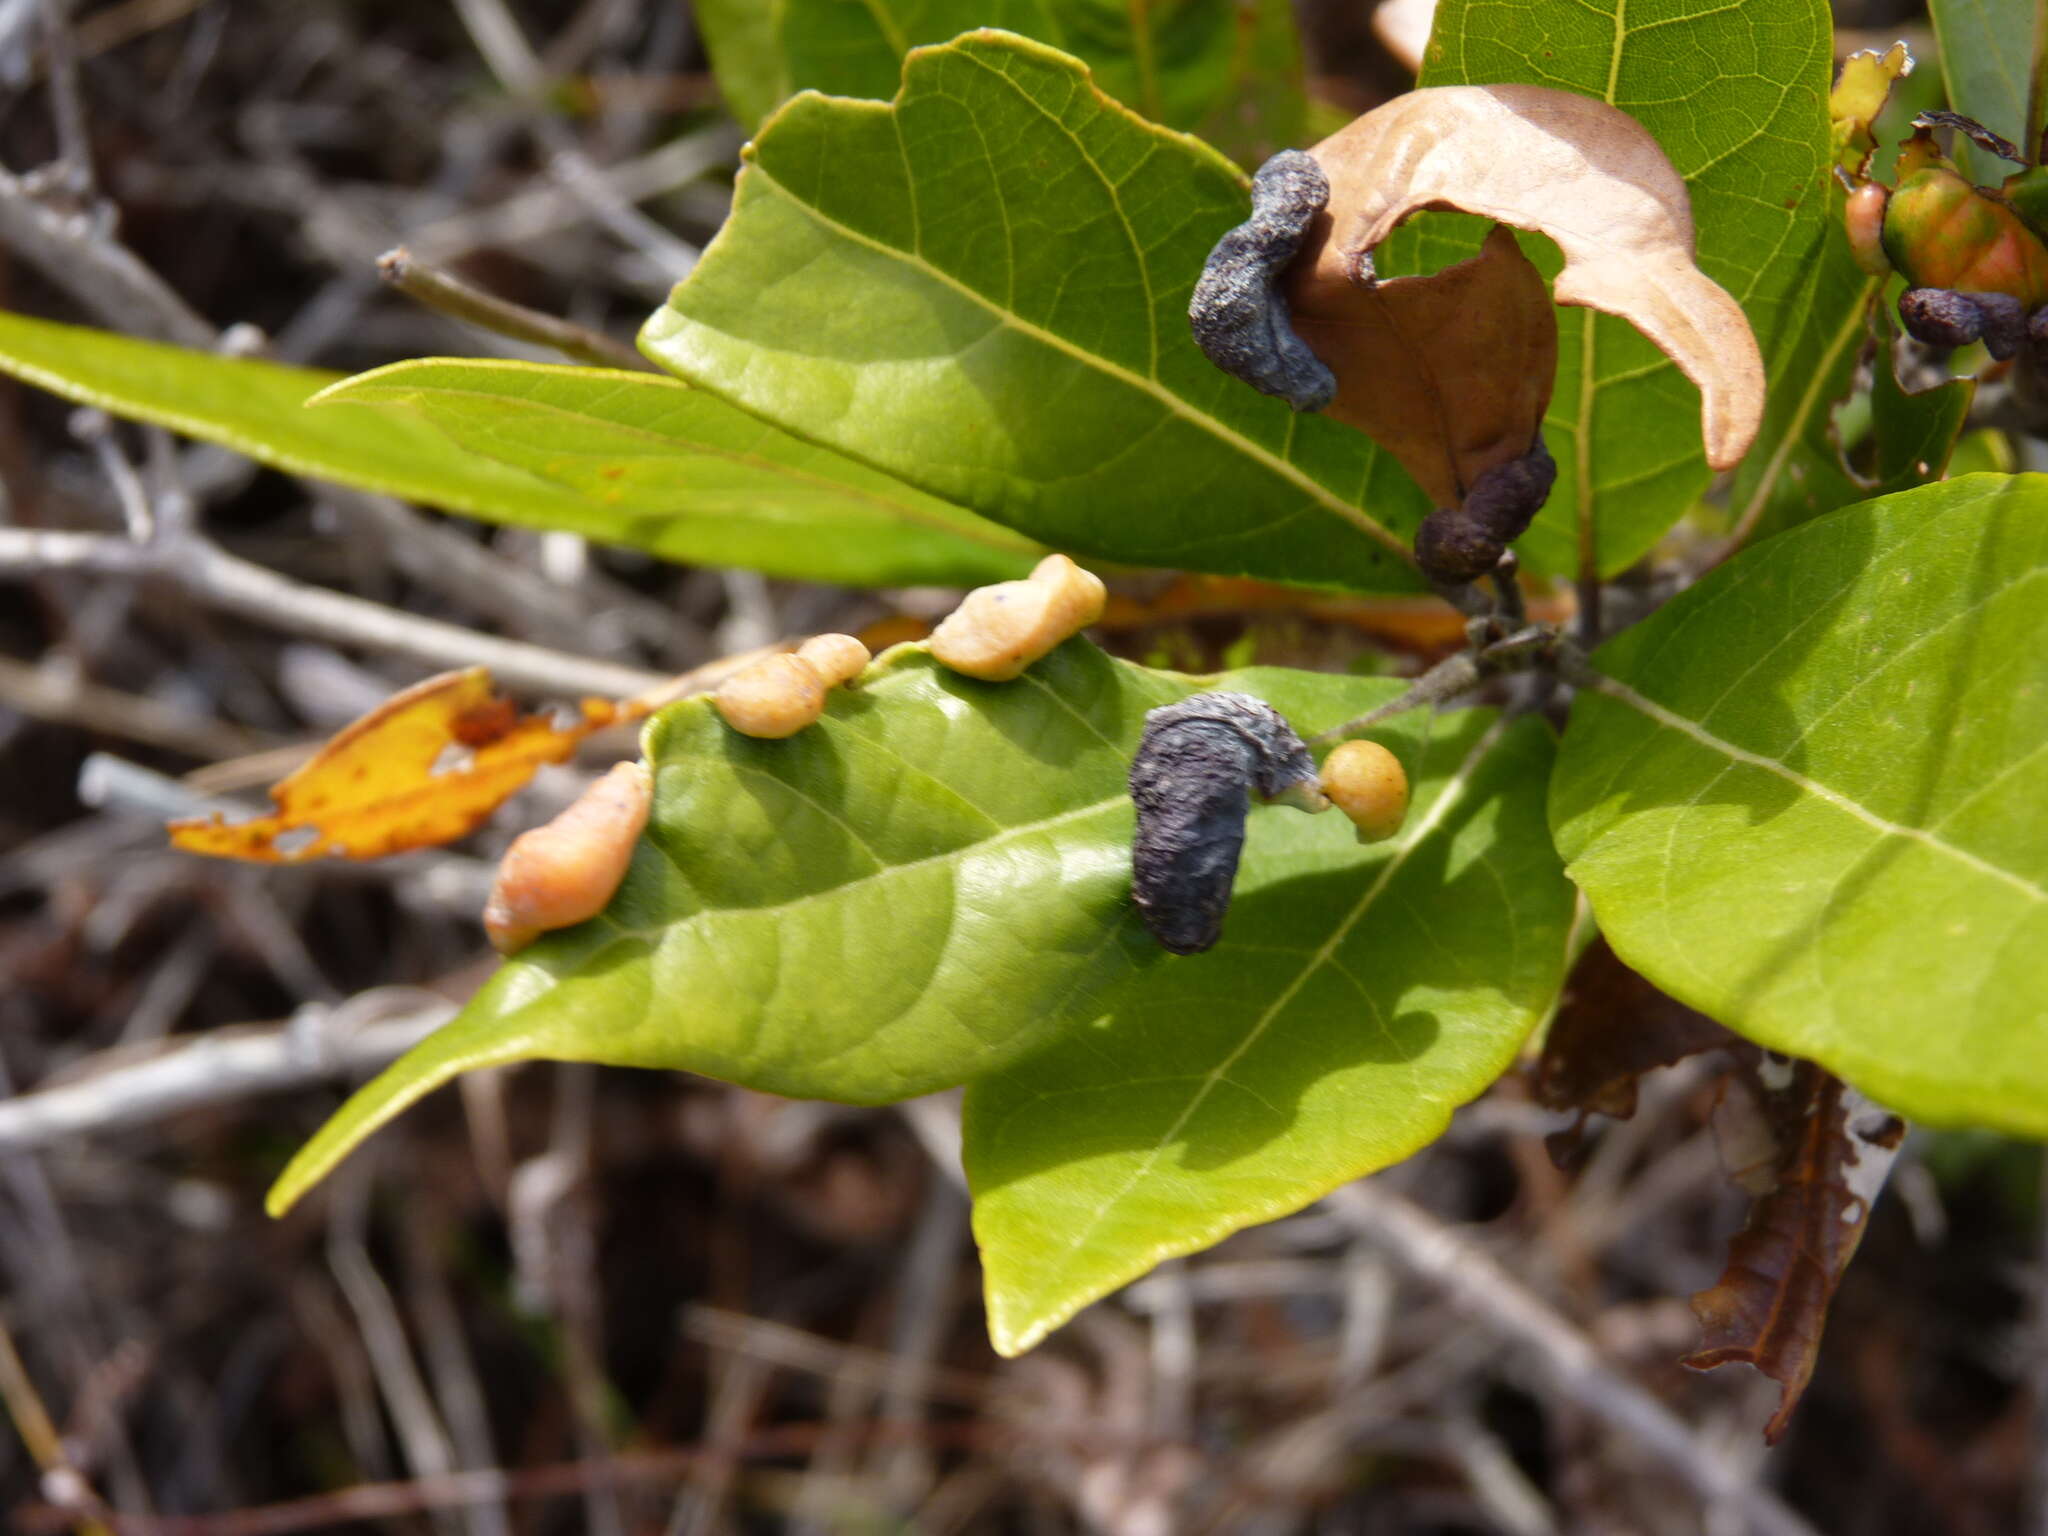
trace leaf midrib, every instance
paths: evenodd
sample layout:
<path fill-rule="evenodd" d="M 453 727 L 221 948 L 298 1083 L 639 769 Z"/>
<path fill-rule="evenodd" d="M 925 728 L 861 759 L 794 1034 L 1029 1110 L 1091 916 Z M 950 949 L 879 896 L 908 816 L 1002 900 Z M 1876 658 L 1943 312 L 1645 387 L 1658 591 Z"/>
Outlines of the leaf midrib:
<path fill-rule="evenodd" d="M 1679 732 L 1704 748 L 1736 762 L 1766 771 L 1884 835 L 1915 842 L 2010 886 L 2036 902 L 2048 902 L 2048 891 L 2024 876 L 1945 839 L 1926 829 L 1895 822 L 1874 812 L 1850 796 L 1826 786 L 1778 760 L 1734 744 L 1606 674 L 1588 673 L 1583 684 L 1633 709 L 1661 727 Z"/>

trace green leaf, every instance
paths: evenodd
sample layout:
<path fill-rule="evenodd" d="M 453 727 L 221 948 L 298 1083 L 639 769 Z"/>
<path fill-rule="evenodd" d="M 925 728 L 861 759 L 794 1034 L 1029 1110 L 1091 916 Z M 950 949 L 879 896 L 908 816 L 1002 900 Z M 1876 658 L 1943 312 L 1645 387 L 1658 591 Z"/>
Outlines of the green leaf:
<path fill-rule="evenodd" d="M 985 1273 L 991 1336 L 1001 1354 L 1021 1353 L 1082 1307 L 1170 1257 L 1206 1247 L 1233 1230 L 1288 1214 L 1352 1179 L 1405 1158 L 1442 1134 L 1452 1112 L 1503 1073 L 1560 988 L 1573 900 L 1543 827 L 1543 791 L 1553 752 L 1548 731 L 1532 718 L 1507 726 L 1488 710 L 1442 716 L 1407 715 L 1376 736 L 1406 761 L 1415 790 L 1410 820 L 1397 841 L 1366 848 L 1329 834 L 1328 819 L 1268 817 L 1248 849 L 1225 943 L 1212 952 L 1159 967 L 1119 992 L 1100 1016 L 1023 1063 L 970 1084 L 965 1105 L 965 1155 Z M 1304 681 L 1291 718 L 1317 724 L 1334 715 L 1331 678 Z"/>
<path fill-rule="evenodd" d="M 1742 554 L 1595 654 L 1600 675 L 1577 696 L 1553 788 L 1551 815 L 1559 846 L 1617 954 L 1669 992 L 1764 1045 L 1812 1059 L 1909 1117 L 2048 1137 L 2048 615 L 2048 477 L 1976 475 L 1837 510 Z"/>
<path fill-rule="evenodd" d="M 1828 241 L 1830 14 L 1824 0 L 1442 0 L 1421 84 L 1531 83 L 1606 99 L 1643 122 L 1687 181 L 1697 230 L 1698 265 L 1742 302 L 1765 358 L 1772 408 L 1751 459 L 1769 460 L 1806 429 L 1807 416 L 1781 407 L 1800 396 L 1851 301 L 1814 277 Z M 1644 338 L 1616 317 L 1567 309 L 1560 313 L 1559 370 L 1545 438 L 1560 467 L 1551 502 L 1517 548 L 1540 569 L 1571 572 L 1588 548 L 1608 576 L 1636 562 L 1690 508 L 1710 478 L 1700 448 L 1697 390 Z M 1558 258 L 1546 248 L 1538 265 L 1554 273 Z"/>
<path fill-rule="evenodd" d="M 1133 815 L 1125 780 L 1146 710 L 1211 686 L 1268 695 L 1313 731 L 1363 711 L 1398 691 L 1395 682 L 1256 670 L 1202 680 L 1122 664 L 1075 640 L 1010 684 L 977 683 L 940 667 L 920 645 L 893 649 L 813 727 L 786 741 L 757 741 L 729 731 L 702 697 L 675 705 L 648 723 L 642 748 L 657 774 L 653 818 L 624 883 L 602 916 L 544 939 L 507 963 L 460 1016 L 366 1088 L 302 1151 L 273 1196 L 286 1205 L 368 1133 L 432 1088 L 473 1067 L 542 1057 L 690 1070 L 779 1094 L 872 1103 L 928 1092 L 996 1069 L 1096 1015 L 1107 990 L 1166 958 L 1137 922 L 1129 900 Z M 1309 818 L 1281 807 L 1253 812 L 1253 853 L 1274 838 L 1316 871 L 1369 866 L 1340 816 Z"/>
<path fill-rule="evenodd" d="M 675 380 L 642 373 L 500 361 L 427 359 L 391 365 L 332 385 L 314 402 L 370 404 L 426 422 L 461 449 L 564 492 L 600 519 L 604 537 L 681 559 L 854 584 L 981 581 L 1022 575 L 1042 551 L 1017 535 L 830 452 L 805 443 Z"/>
<path fill-rule="evenodd" d="M 1249 210 L 1244 178 L 1200 143 L 1144 123 L 1093 89 L 1077 62 L 1021 38 L 984 32 L 910 55 L 893 105 L 801 95 L 778 113 L 749 151 L 728 225 L 642 334 L 642 347 L 662 365 L 764 418 L 1060 548 L 1120 560 L 1372 591 L 1418 590 L 1408 542 L 1427 507 L 1413 482 L 1357 432 L 1317 416 L 1302 417 L 1213 368 L 1194 345 L 1185 315 L 1191 288 L 1214 241 Z"/>
<path fill-rule="evenodd" d="M 1951 107 L 2032 153 L 2038 150 L 2039 119 L 2029 122 L 2030 100 L 2048 63 L 2048 0 L 1929 0 L 1928 11 L 1935 30 L 1942 75 Z M 1954 150 L 1960 166 L 1980 181 L 1995 184 L 2017 168 L 1969 144 L 1958 134 Z"/>
<path fill-rule="evenodd" d="M 1892 329 L 1881 283 L 1855 267 L 1844 238 L 1830 237 L 1824 258 L 1814 268 L 1813 299 L 1806 323 L 1804 349 L 1817 359 L 1808 376 L 1770 401 L 1766 424 L 1771 451 L 1753 453 L 1737 474 L 1732 501 L 1735 528 L 1751 543 L 1854 501 L 1897 492 L 1942 477 L 1974 398 L 1974 379 L 1952 379 L 1915 394 L 1899 385 L 1894 365 Z M 1843 458 L 1836 405 L 1850 396 L 1862 361 L 1871 361 L 1873 382 L 1867 405 L 1873 446 L 1867 475 L 1852 473 Z"/>
<path fill-rule="evenodd" d="M 1029 563 L 1030 548 L 1015 536 L 836 455 L 797 441 L 717 400 L 656 376 L 608 370 L 490 362 L 423 362 L 381 370 L 326 397 L 347 402 L 306 410 L 308 399 L 341 380 L 330 372 L 225 357 L 0 312 L 0 369 L 66 398 L 228 447 L 276 468 L 504 523 L 572 531 L 682 561 L 742 565 L 793 578 L 856 583 L 971 582 L 1015 575 Z"/>
<path fill-rule="evenodd" d="M 1288 0 L 1155 0 L 1139 6 L 1118 0 L 794 0 L 768 7 L 757 0 L 698 0 L 696 14 L 722 88 L 737 115 L 753 127 L 789 97 L 806 88 L 833 95 L 888 99 L 896 90 L 904 57 L 912 47 L 941 43 L 979 27 L 1001 28 L 1062 49 L 1087 63 L 1099 88 L 1156 122 L 1200 133 L 1252 164 L 1302 139 L 1305 117 L 1299 42 Z"/>

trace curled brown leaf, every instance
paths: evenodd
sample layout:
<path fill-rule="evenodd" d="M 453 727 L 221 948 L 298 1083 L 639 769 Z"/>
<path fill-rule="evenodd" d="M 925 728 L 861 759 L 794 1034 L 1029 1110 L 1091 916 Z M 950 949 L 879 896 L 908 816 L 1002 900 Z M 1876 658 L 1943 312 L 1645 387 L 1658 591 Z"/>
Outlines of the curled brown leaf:
<path fill-rule="evenodd" d="M 1477 256 L 1431 275 L 1359 284 L 1341 264 L 1328 260 L 1330 216 L 1325 212 L 1310 230 L 1311 248 L 1326 254 L 1298 263 L 1291 275 L 1288 302 L 1295 331 L 1335 374 L 1338 391 L 1324 413 L 1358 428 L 1391 452 L 1438 506 L 1457 506 L 1480 474 L 1527 453 L 1550 399 L 1556 364 L 1557 330 L 1548 286 L 1507 230 L 1496 225 Z"/>
<path fill-rule="evenodd" d="M 1749 1364 L 1781 1384 L 1780 1405 L 1764 1431 L 1768 1443 L 1780 1440 L 1814 1370 L 1826 1316 L 1839 1282 L 1862 1237 L 1871 1209 L 1904 1139 L 1905 1123 L 1814 1064 L 1764 1052 L 1747 1056 L 1716 1111 L 1716 1129 L 1731 1176 L 1756 1197 L 1745 1229 L 1731 1241 L 1726 1269 L 1715 1285 L 1691 1298 L 1702 1329 L 1701 1347 L 1683 1362 L 1701 1371 L 1736 1362 Z"/>
<path fill-rule="evenodd" d="M 1606 102 L 1527 84 L 1431 88 L 1409 93 L 1359 118 L 1308 151 L 1329 180 L 1328 228 L 1300 257 L 1314 269 L 1303 282 L 1316 292 L 1353 280 L 1372 251 L 1408 216 L 1427 209 L 1466 211 L 1546 236 L 1561 249 L 1565 264 L 1553 286 L 1555 302 L 1600 310 L 1628 320 L 1664 351 L 1702 392 L 1702 429 L 1709 465 L 1726 469 L 1741 459 L 1760 426 L 1764 389 L 1762 358 L 1740 305 L 1694 264 L 1694 233 L 1686 185 L 1647 129 Z"/>

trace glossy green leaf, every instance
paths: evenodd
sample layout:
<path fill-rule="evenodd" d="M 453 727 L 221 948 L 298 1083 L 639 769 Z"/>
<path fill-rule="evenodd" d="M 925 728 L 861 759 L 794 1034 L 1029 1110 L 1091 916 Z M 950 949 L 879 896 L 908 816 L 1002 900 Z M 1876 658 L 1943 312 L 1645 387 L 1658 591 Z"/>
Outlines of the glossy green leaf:
<path fill-rule="evenodd" d="M 1099 88 L 1156 122 L 1199 133 L 1252 164 L 1301 140 L 1305 117 L 1299 43 L 1289 0 L 1016 0 L 786 0 L 771 6 L 756 0 L 698 0 L 695 11 L 720 83 L 735 112 L 752 127 L 793 94 L 806 88 L 833 95 L 888 99 L 896 90 L 904 56 L 912 47 L 940 43 L 980 27 L 1001 28 L 1059 48 L 1088 64 Z"/>
<path fill-rule="evenodd" d="M 1826 101 L 1831 82 L 1831 18 L 1825 0 L 1441 0 L 1421 83 L 1529 83 L 1594 95 L 1632 114 L 1651 131 L 1688 184 L 1696 227 L 1699 266 L 1743 303 L 1765 358 L 1772 407 L 1750 459 L 1767 461 L 1803 432 L 1808 417 L 1784 407 L 1800 398 L 1851 301 L 1814 277 L 1828 242 L 1829 134 Z M 1541 569 L 1570 572 L 1589 548 L 1603 573 L 1614 574 L 1643 556 L 1694 502 L 1710 478 L 1700 448 L 1698 392 L 1645 338 L 1615 317 L 1565 309 L 1560 320 L 1559 370 L 1545 435 L 1560 470 L 1550 504 L 1517 548 Z M 1531 249 L 1547 273 L 1557 268 L 1554 251 Z M 1458 253 L 1438 249 L 1432 265 Z"/>
<path fill-rule="evenodd" d="M 352 1100 L 295 1161 L 274 1196 L 286 1204 L 379 1124 L 434 1087 L 473 1067 L 541 1057 L 687 1069 L 785 1095 L 884 1103 L 986 1074 L 1096 1015 L 1105 992 L 1166 958 L 1136 922 L 1129 900 L 1132 811 L 1125 780 L 1146 710 L 1211 685 L 1262 694 L 1313 731 L 1367 709 L 1398 689 L 1393 682 L 1255 669 L 1204 681 L 1119 663 L 1075 640 L 1010 684 L 977 683 L 939 667 L 920 646 L 898 647 L 831 703 L 823 722 L 785 741 L 756 741 L 727 730 L 704 698 L 678 703 L 649 722 L 642 745 L 657 774 L 654 816 L 626 879 L 604 915 L 543 940 L 507 963 L 463 1013 Z M 1276 808 L 1252 813 L 1254 852 L 1276 838 L 1310 869 L 1366 867 L 1343 819 Z"/>
<path fill-rule="evenodd" d="M 824 449 L 808 444 L 670 378 L 633 372 L 500 361 L 428 359 L 391 365 L 331 386 L 315 402 L 374 405 L 428 423 L 460 449 L 565 492 L 600 519 L 607 539 L 702 563 L 750 567 L 788 576 L 853 583 L 980 581 L 1021 575 L 1043 551 L 1013 533 Z"/>
<path fill-rule="evenodd" d="M 272 467 L 500 522 L 571 531 L 683 561 L 745 566 L 792 578 L 863 583 L 977 581 L 1018 574 L 1030 548 L 1011 534 L 832 453 L 801 443 L 717 400 L 659 377 L 620 371 L 495 362 L 423 362 L 380 371 L 330 398 L 351 401 L 306 409 L 309 398 L 341 380 L 330 372 L 231 358 L 0 312 L 0 370 L 73 400 L 228 447 Z"/>
<path fill-rule="evenodd" d="M 1185 308 L 1212 243 L 1248 213 L 1247 183 L 1224 159 L 1189 138 L 1146 124 L 1092 88 L 1076 61 L 1010 34 L 981 33 L 910 55 L 893 105 L 801 95 L 775 116 L 749 151 L 728 225 L 642 334 L 642 348 L 666 367 L 751 412 L 1060 548 L 1117 560 L 1367 590 L 1417 590 L 1408 541 L 1427 508 L 1414 484 L 1357 432 L 1254 392 L 1211 366 L 1191 340 Z"/>
<path fill-rule="evenodd" d="M 1744 552 L 1594 656 L 1603 679 L 1577 696 L 1553 788 L 1551 815 L 1559 846 L 1617 954 L 1669 992 L 1767 1046 L 1813 1059 L 1908 1117 L 2048 1137 L 2048 600 L 2048 477 L 1976 475 L 1841 509 Z"/>
<path fill-rule="evenodd" d="M 1952 379 L 1918 393 L 1908 393 L 1898 382 L 1893 359 L 1893 332 L 1880 283 L 1853 265 L 1845 239 L 1832 239 L 1815 272 L 1805 342 L 1817 360 L 1809 376 L 1771 402 L 1767 422 L 1775 428 L 1770 454 L 1753 454 L 1736 476 L 1732 505 L 1734 525 L 1751 543 L 1854 501 L 1907 489 L 1942 476 L 1975 396 L 1974 379 Z M 1844 461 L 1837 407 L 1850 396 L 1862 362 L 1870 363 L 1872 383 L 1866 403 L 1870 439 L 1864 472 L 1854 474 Z M 1833 333 L 1822 334 L 1833 316 Z"/>
<path fill-rule="evenodd" d="M 2048 63 L 2048 0 L 1929 0 L 1928 11 L 1935 29 L 1942 75 L 1951 107 L 2028 151 L 2039 146 L 2029 146 L 2029 102 Z M 1959 163 L 1981 181 L 1994 184 L 2017 168 L 1975 147 L 1958 135 L 1955 150 Z M 2033 135 L 2039 135 L 2041 122 L 2032 123 Z"/>
<path fill-rule="evenodd" d="M 1328 818 L 1269 818 L 1247 851 L 1225 945 L 1157 968 L 1118 993 L 1101 1015 L 1023 1063 L 970 1084 L 965 1107 L 965 1155 L 985 1273 L 991 1339 L 1005 1355 L 1024 1351 L 1077 1310 L 1170 1257 L 1203 1248 L 1234 1230 L 1295 1211 L 1347 1181 L 1405 1158 L 1440 1135 L 1453 1112 L 1503 1073 L 1560 988 L 1573 901 L 1543 827 L 1543 794 L 1553 752 L 1547 728 L 1531 718 L 1507 727 L 1491 711 L 1465 711 L 1436 720 L 1407 715 L 1376 736 L 1406 761 L 1415 793 L 1409 821 L 1396 841 L 1371 847 L 1329 836 Z M 1324 717 L 1304 699 L 1295 716 Z"/>

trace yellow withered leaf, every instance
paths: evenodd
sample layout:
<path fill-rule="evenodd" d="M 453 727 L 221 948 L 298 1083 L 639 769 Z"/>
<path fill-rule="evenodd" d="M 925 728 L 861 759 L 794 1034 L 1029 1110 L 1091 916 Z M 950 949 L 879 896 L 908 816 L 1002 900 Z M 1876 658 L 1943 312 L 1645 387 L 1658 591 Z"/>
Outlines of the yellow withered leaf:
<path fill-rule="evenodd" d="M 396 695 L 331 738 L 318 754 L 270 790 L 276 813 L 231 825 L 218 815 L 170 823 L 173 846 L 199 854 L 263 863 L 296 863 L 329 856 L 364 860 L 444 844 L 470 833 L 544 765 L 565 760 L 593 732 L 626 716 L 618 704 L 587 698 L 576 718 L 562 724 L 547 712 L 522 713 L 515 703 L 495 691 L 487 669 L 475 668 L 432 677 Z"/>
<path fill-rule="evenodd" d="M 1905 43 L 1900 40 L 1884 51 L 1860 50 L 1845 58 L 1829 101 L 1832 147 L 1836 164 L 1851 177 L 1863 179 L 1876 146 L 1873 123 L 1888 101 L 1893 82 L 1910 74 L 1915 64 Z"/>

